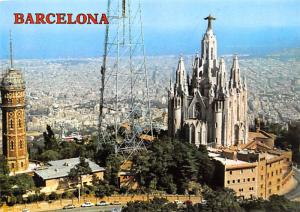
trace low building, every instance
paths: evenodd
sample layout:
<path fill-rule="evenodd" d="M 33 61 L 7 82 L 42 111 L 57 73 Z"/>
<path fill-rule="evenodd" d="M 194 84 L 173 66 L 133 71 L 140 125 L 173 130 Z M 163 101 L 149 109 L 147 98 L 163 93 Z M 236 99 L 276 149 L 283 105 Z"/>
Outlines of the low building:
<path fill-rule="evenodd" d="M 253 139 L 247 144 L 242 145 L 229 148 L 209 149 L 210 153 L 209 154 L 213 159 L 220 162 L 224 174 L 223 177 L 223 186 L 234 190 L 239 197 L 247 199 L 248 198 L 260 198 L 267 199 L 274 194 L 283 194 L 287 192 L 287 185 L 290 184 L 293 178 L 293 173 L 291 161 L 292 154 L 291 151 L 287 151 L 276 149 L 274 146 L 274 141 L 270 141 L 271 136 L 264 132 L 257 132 L 254 134 L 249 133 L 249 137 Z"/>
<path fill-rule="evenodd" d="M 75 167 L 79 162 L 79 158 L 72 158 L 68 159 L 50 161 L 48 166 L 40 168 L 34 171 L 34 179 L 37 187 L 42 187 L 41 192 L 48 193 L 55 191 L 61 190 L 65 190 L 77 186 L 77 182 L 70 180 L 68 176 L 71 169 Z M 92 183 L 93 175 L 95 175 L 98 179 L 103 180 L 104 173 L 105 169 L 99 166 L 95 163 L 87 159 L 86 159 L 92 171 L 92 173 L 88 175 L 82 175 L 82 181 L 84 185 L 89 185 Z"/>

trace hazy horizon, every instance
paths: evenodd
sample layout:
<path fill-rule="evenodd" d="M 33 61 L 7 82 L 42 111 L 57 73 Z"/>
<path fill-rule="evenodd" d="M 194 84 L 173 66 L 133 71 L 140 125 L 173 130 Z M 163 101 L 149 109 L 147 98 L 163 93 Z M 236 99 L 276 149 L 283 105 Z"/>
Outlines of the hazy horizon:
<path fill-rule="evenodd" d="M 230 54 L 249 54 L 253 56 L 263 55 L 289 48 L 295 48 L 300 47 L 300 4 L 295 0 L 267 0 L 262 2 L 258 0 L 247 0 L 243 1 L 233 0 L 168 0 L 164 1 L 152 0 L 141 0 L 143 8 L 143 19 L 146 54 L 150 56 L 169 55 L 190 55 L 200 51 L 200 41 L 208 23 L 202 19 L 210 13 L 218 19 L 213 24 L 214 31 L 217 37 L 219 55 Z M 88 58 L 101 57 L 103 52 L 104 33 L 105 25 L 92 25 L 78 26 L 64 25 L 13 25 L 13 12 L 31 13 L 40 12 L 47 13 L 51 12 L 82 13 L 106 13 L 106 0 L 80 0 L 76 1 L 68 0 L 9 0 L 0 2 L 0 59 L 8 58 L 9 29 L 13 32 L 14 58 L 18 59 L 69 58 Z"/>

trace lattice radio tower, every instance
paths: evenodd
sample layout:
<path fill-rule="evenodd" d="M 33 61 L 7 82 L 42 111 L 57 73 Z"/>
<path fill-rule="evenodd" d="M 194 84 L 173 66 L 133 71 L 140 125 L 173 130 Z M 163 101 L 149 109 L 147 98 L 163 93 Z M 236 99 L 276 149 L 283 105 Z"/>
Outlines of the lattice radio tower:
<path fill-rule="evenodd" d="M 108 0 L 107 9 L 107 14 L 109 23 L 106 27 L 103 60 L 101 68 L 100 105 L 99 122 L 99 144 L 108 142 L 114 145 L 116 153 L 128 158 L 141 150 L 146 149 L 146 142 L 153 141 L 152 121 L 150 107 L 148 84 L 148 76 L 146 64 L 144 44 L 142 20 L 142 10 L 140 0 Z"/>

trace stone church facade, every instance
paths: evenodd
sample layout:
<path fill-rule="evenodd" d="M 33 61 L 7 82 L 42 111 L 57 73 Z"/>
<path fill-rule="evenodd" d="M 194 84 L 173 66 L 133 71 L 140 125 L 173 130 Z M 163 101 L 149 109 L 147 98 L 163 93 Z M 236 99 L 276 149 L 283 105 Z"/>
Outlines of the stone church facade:
<path fill-rule="evenodd" d="M 230 72 L 229 80 L 227 79 L 225 62 L 223 58 L 219 59 L 217 56 L 217 40 L 212 28 L 212 20 L 216 20 L 211 15 L 204 19 L 208 21 L 208 26 L 201 43 L 201 55 L 196 55 L 193 63 L 191 80 L 187 75 L 183 58 L 180 58 L 176 72 L 176 81 L 173 86 L 171 82 L 168 97 L 168 132 L 171 137 L 183 137 L 197 146 L 202 145 L 206 145 L 215 147 L 222 146 L 229 146 L 247 143 L 248 132 L 247 109 L 247 88 L 246 81 L 241 79 L 239 63 L 237 56 L 234 57 Z"/>

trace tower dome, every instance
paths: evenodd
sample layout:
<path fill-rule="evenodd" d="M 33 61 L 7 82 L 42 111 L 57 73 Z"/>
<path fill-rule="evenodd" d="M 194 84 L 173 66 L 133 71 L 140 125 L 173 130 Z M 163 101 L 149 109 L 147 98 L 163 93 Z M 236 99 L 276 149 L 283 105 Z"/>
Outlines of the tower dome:
<path fill-rule="evenodd" d="M 4 74 L 4 76 L 1 82 L 1 89 L 8 90 L 14 90 L 25 89 L 25 82 L 22 75 L 21 71 L 11 68 Z"/>

